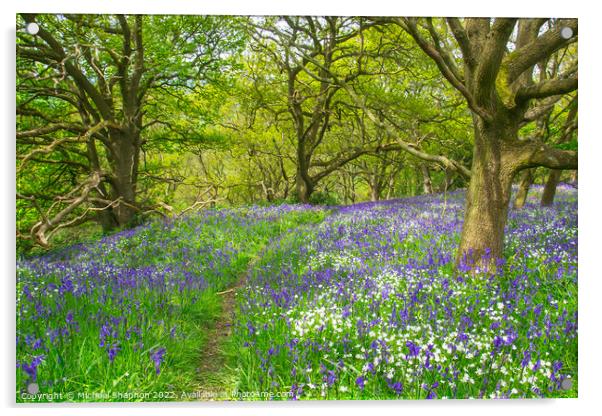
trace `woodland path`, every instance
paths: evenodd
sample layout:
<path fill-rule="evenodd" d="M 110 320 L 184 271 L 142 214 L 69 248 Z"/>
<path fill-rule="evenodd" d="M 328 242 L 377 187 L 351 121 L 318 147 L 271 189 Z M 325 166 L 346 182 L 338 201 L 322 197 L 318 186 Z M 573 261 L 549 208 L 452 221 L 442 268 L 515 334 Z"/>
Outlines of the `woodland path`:
<path fill-rule="evenodd" d="M 236 304 L 236 293 L 244 287 L 257 261 L 260 257 L 261 249 L 257 256 L 250 260 L 245 272 L 241 274 L 233 286 L 218 293 L 221 299 L 221 309 L 212 326 L 207 329 L 207 341 L 199 353 L 200 360 L 198 370 L 198 376 L 199 384 L 198 389 L 199 395 L 197 399 L 205 401 L 222 400 L 230 400 L 234 399 L 231 394 L 234 386 L 235 378 L 234 368 L 229 367 L 228 346 L 233 327 Z"/>

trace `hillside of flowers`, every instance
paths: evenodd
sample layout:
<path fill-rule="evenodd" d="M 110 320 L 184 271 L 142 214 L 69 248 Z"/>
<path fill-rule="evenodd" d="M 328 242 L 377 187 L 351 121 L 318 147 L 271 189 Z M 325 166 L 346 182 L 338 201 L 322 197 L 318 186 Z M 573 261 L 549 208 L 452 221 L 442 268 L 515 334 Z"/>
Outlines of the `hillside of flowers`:
<path fill-rule="evenodd" d="M 227 343 L 232 352 L 228 390 L 235 392 L 266 392 L 290 399 L 431 399 L 577 397 L 577 190 L 560 185 L 554 207 L 539 208 L 540 189 L 535 189 L 523 209 L 511 211 L 507 225 L 505 260 L 496 274 L 476 274 L 453 263 L 463 221 L 464 191 L 329 208 L 294 205 L 213 210 L 178 218 L 158 220 L 127 231 L 17 262 L 17 401 L 34 382 L 42 392 L 71 393 L 62 400 L 183 400 L 175 391 L 194 391 L 199 387 L 198 372 L 202 348 L 222 306 L 219 293 L 242 282 L 236 293 L 232 336 Z M 115 392 L 155 392 L 150 396 L 110 396 Z"/>
<path fill-rule="evenodd" d="M 302 223 L 321 221 L 326 211 L 305 206 L 284 205 L 277 207 L 259 207 L 209 211 L 181 218 L 157 221 L 104 238 L 94 243 L 77 245 L 40 257 L 17 261 L 17 400 L 22 399 L 30 384 L 35 383 L 43 393 L 64 393 L 61 400 L 96 401 L 139 399 L 148 400 L 179 400 L 180 396 L 163 392 L 193 391 L 198 383 L 196 379 L 200 349 L 206 341 L 207 329 L 219 314 L 220 300 L 216 293 L 231 286 L 245 270 L 249 261 L 268 239 Z M 123 393 L 155 393 L 131 397 L 112 394 Z"/>
<path fill-rule="evenodd" d="M 459 236 L 464 202 L 463 192 L 355 205 L 343 208 L 317 226 L 277 238 L 256 268 L 245 292 L 241 292 L 237 337 L 244 350 L 239 359 L 241 390 L 289 391 L 294 399 L 431 399 L 576 397 L 577 358 L 577 205 L 575 189 L 562 187 L 553 208 L 539 208 L 537 190 L 523 209 L 511 212 L 507 227 L 506 264 L 498 274 L 480 276 L 452 269 Z"/>

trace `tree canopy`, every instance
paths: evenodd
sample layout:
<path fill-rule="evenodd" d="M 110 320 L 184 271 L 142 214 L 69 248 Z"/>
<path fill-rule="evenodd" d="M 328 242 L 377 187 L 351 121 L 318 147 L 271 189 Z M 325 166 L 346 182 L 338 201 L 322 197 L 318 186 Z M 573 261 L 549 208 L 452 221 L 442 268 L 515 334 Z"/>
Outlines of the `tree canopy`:
<path fill-rule="evenodd" d="M 559 182 L 562 169 L 577 169 L 577 21 L 572 19 L 386 18 L 281 16 L 262 17 L 20 14 L 17 18 L 17 242 L 25 250 L 33 244 L 49 246 L 52 238 L 87 223 L 105 232 L 134 225 L 151 215 L 176 215 L 206 206 L 290 202 L 341 204 L 468 187 L 465 227 L 459 257 L 470 252 L 477 261 L 489 249 L 499 258 L 512 185 L 522 170 L 521 184 L 533 181 L 536 166 L 556 169 L 554 183 Z M 34 36 L 23 29 L 28 22 L 38 22 L 40 29 Z"/>

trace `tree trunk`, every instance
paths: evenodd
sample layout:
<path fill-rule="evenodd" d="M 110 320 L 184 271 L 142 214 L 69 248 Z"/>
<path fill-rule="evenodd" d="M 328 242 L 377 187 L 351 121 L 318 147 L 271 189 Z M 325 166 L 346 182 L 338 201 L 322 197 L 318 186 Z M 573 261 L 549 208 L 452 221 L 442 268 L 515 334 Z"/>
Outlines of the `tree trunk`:
<path fill-rule="evenodd" d="M 298 172 L 296 176 L 296 189 L 297 195 L 299 202 L 306 204 L 309 203 L 310 197 L 314 190 L 314 186 L 309 179 L 303 177 L 304 175 Z"/>
<path fill-rule="evenodd" d="M 371 190 L 370 197 L 372 202 L 375 202 L 380 200 L 380 196 L 377 187 L 372 187 Z"/>
<path fill-rule="evenodd" d="M 93 205 L 99 210 L 95 220 L 101 227 L 104 233 L 106 233 L 118 227 L 119 225 L 112 209 L 107 207 L 105 203 L 97 202 Z M 90 161 L 92 169 L 99 173 L 101 172 L 101 166 L 94 137 L 90 137 L 87 143 L 88 158 Z M 109 198 L 109 194 L 106 184 L 102 182 L 98 185 L 97 189 L 101 197 L 105 199 Z"/>
<path fill-rule="evenodd" d="M 289 191 L 289 183 L 287 179 L 284 183 L 283 198 L 285 201 L 288 197 Z"/>
<path fill-rule="evenodd" d="M 131 225 L 133 219 L 136 212 L 136 195 L 137 167 L 139 154 L 132 138 L 126 135 L 122 135 L 115 138 L 116 146 L 117 150 L 114 155 L 114 182 L 113 180 L 114 199 L 120 199 L 120 201 L 113 209 L 115 217 L 119 226 Z"/>
<path fill-rule="evenodd" d="M 430 172 L 428 166 L 424 163 L 420 166 L 423 182 L 423 193 L 426 194 L 432 194 L 433 192 L 432 181 L 430 176 Z"/>
<path fill-rule="evenodd" d="M 380 200 L 380 183 L 379 179 L 376 175 L 372 175 L 369 182 L 370 188 L 370 197 L 372 202 L 375 202 Z"/>
<path fill-rule="evenodd" d="M 541 206 L 552 206 L 554 201 L 557 185 L 560 179 L 561 174 L 563 170 L 559 170 L 553 169 L 555 170 L 550 170 L 542 195 L 541 202 Z"/>
<path fill-rule="evenodd" d="M 268 202 L 273 202 L 274 198 L 274 192 L 272 187 L 266 185 L 265 180 L 262 179 L 260 182 L 264 196 L 265 200 Z"/>
<path fill-rule="evenodd" d="M 503 250 L 504 230 L 506 223 L 511 192 L 511 187 L 513 172 L 504 162 L 502 155 L 502 139 L 507 133 L 504 128 L 490 125 L 486 127 L 478 118 L 475 122 L 475 144 L 471 178 L 466 198 L 466 205 L 460 245 L 456 261 L 458 266 L 477 267 L 482 270 L 496 271 L 497 260 L 503 256 Z"/>
<path fill-rule="evenodd" d="M 106 209 L 102 209 L 100 212 L 99 210 L 96 220 L 101 227 L 104 233 L 106 233 L 118 227 L 119 225 L 116 218 L 111 210 Z M 100 208 L 105 208 L 103 207 L 97 207 Z"/>
<path fill-rule="evenodd" d="M 394 174 L 390 174 L 388 184 L 386 198 L 387 200 L 391 199 L 391 198 L 395 191 L 395 176 Z"/>
<path fill-rule="evenodd" d="M 518 191 L 514 203 L 514 208 L 519 209 L 523 207 L 527 197 L 530 187 L 533 182 L 533 174 L 532 169 L 527 169 L 522 173 Z"/>
<path fill-rule="evenodd" d="M 131 223 L 136 212 L 135 203 L 135 186 L 131 179 L 131 176 L 121 173 L 117 180 L 117 197 L 122 199 L 114 208 L 115 216 L 120 227 Z"/>

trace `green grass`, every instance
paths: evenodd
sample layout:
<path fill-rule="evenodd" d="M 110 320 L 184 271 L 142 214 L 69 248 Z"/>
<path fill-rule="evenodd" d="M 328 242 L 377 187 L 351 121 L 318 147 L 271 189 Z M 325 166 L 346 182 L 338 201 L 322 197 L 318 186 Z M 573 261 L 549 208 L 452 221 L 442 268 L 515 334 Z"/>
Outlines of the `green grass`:
<path fill-rule="evenodd" d="M 61 401 L 147 401 L 184 400 L 181 392 L 195 392 L 199 385 L 198 369 L 202 351 L 210 329 L 220 315 L 222 298 L 216 293 L 229 287 L 246 271 L 248 263 L 270 239 L 300 224 L 320 222 L 327 213 L 321 210 L 293 210 L 289 212 L 269 211 L 258 214 L 251 209 L 240 209 L 233 211 L 217 212 L 201 217 L 187 217 L 172 224 L 156 221 L 135 230 L 115 235 L 85 246 L 53 252 L 51 258 L 31 259 L 18 265 L 17 302 L 17 361 L 28 365 L 37 356 L 44 356 L 37 370 L 37 382 L 41 393 L 63 394 Z M 33 380 L 23 369 L 17 368 L 17 402 L 31 401 L 23 394 Z M 121 321 L 110 329 L 116 331 L 102 347 L 99 343 L 103 325 L 111 325 L 113 317 Z M 158 375 L 150 355 L 159 348 L 165 348 L 166 352 Z M 119 348 L 113 362 L 109 359 L 108 350 L 113 343 Z M 63 290 L 67 279 L 74 288 Z M 72 323 L 67 322 L 67 313 L 72 313 Z M 32 295 L 31 300 L 24 293 L 25 287 Z M 76 289 L 83 289 L 83 293 L 76 294 Z"/>

